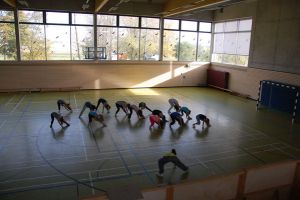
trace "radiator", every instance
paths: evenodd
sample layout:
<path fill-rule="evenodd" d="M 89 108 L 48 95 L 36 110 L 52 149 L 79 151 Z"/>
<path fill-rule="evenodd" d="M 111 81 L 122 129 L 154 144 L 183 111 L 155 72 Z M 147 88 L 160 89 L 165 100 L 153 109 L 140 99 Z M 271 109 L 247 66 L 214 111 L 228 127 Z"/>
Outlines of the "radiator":
<path fill-rule="evenodd" d="M 223 89 L 228 89 L 229 72 L 218 71 L 209 69 L 207 71 L 207 85 Z"/>

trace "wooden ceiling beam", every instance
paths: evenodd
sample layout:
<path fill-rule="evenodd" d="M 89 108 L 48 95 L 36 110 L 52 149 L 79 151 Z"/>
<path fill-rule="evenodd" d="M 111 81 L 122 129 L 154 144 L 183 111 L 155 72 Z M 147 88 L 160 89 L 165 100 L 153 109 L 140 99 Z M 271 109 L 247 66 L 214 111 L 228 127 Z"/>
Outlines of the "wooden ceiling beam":
<path fill-rule="evenodd" d="M 3 0 L 4 2 L 14 8 L 16 8 L 16 0 Z"/>
<path fill-rule="evenodd" d="M 183 13 L 191 11 L 198 9 L 204 8 L 215 4 L 223 3 L 228 1 L 230 0 L 183 0 L 169 0 L 165 3 L 163 13 L 166 13 L 162 16 L 165 17 L 167 17 Z"/>
<path fill-rule="evenodd" d="M 95 13 L 99 12 L 100 10 L 109 0 L 95 0 Z"/>

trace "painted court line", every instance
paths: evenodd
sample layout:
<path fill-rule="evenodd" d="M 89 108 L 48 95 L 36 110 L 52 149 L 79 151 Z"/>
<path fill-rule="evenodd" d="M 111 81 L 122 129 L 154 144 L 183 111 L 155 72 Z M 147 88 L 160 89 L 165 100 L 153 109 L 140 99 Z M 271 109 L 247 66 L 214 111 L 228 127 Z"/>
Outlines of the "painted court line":
<path fill-rule="evenodd" d="M 232 145 L 226 145 L 229 146 L 227 150 L 225 151 L 215 153 L 205 154 L 203 155 L 208 156 L 219 155 L 221 154 L 233 152 L 237 150 L 236 147 L 232 147 Z M 118 152 L 116 151 L 102 151 L 102 152 L 89 155 L 87 156 L 90 157 L 96 156 L 97 157 L 102 155 L 103 156 L 111 156 L 109 157 L 113 156 L 109 154 L 118 154 Z M 255 146 L 244 148 L 247 150 L 251 150 L 257 148 L 265 147 L 267 146 L 281 144 L 282 146 L 282 143 L 269 143 L 271 144 L 267 144 Z M 66 157 L 59 158 L 55 158 L 49 159 L 49 161 L 62 160 L 65 164 L 65 159 L 78 158 L 83 157 L 81 156 L 64 156 Z M 151 151 L 155 150 L 158 147 L 150 147 L 152 148 L 147 148 L 148 151 Z M 120 150 L 120 152 L 130 152 L 130 149 L 122 149 L 124 150 Z M 88 161 L 98 160 L 100 159 L 85 159 Z M 89 147 L 94 147 L 92 146 L 83 146 L 84 148 Z M 38 161 L 36 162 L 42 161 L 37 159 L 38 160 L 33 160 L 34 162 Z M 23 163 L 25 162 L 17 162 L 13 164 Z M 145 152 L 142 154 L 146 155 L 149 153 Z M 137 148 L 139 149 L 134 149 L 138 151 L 141 149 Z M 71 161 L 67 163 L 75 163 Z M 150 152 L 149 154 L 150 155 L 154 155 Z M 179 144 L 177 145 L 182 146 L 182 144 Z M 114 156 L 114 158 L 116 157 L 118 156 Z M 81 163 L 83 162 L 79 162 L 77 163 Z M 186 145 L 191 145 L 189 144 L 188 144 Z M 295 150 L 297 150 L 296 148 Z M 81 135 L 82 137 L 82 134 Z"/>
<path fill-rule="evenodd" d="M 76 97 L 74 93 L 73 95 L 75 102 L 76 109 L 78 109 L 78 107 Z"/>
<path fill-rule="evenodd" d="M 78 185 L 78 183 L 71 181 L 61 181 L 63 182 L 58 182 L 47 184 L 42 184 L 24 187 L 16 187 L 11 189 L 5 190 L 0 190 L 0 196 L 3 195 L 7 195 L 16 193 L 29 191 L 36 190 L 46 189 L 57 188 L 62 188 L 66 186 L 74 186 Z M 93 178 L 92 180 L 95 182 L 106 180 L 108 180 L 119 179 L 128 177 L 128 174 L 119 174 L 119 176 L 106 176 L 98 178 Z M 83 183 L 87 183 L 90 181 L 87 179 L 81 179 L 79 180 Z"/>
<path fill-rule="evenodd" d="M 91 186 L 93 186 L 91 189 L 92 189 L 92 194 L 95 195 L 95 191 L 93 187 L 94 187 L 94 186 L 93 181 L 91 176 L 91 172 L 89 172 L 89 178 Z"/>
<path fill-rule="evenodd" d="M 125 134 L 125 136 L 123 136 L 117 131 L 116 131 L 118 134 L 118 136 L 123 137 L 123 138 L 129 147 L 129 151 L 133 156 L 139 164 L 144 171 L 145 175 L 147 176 L 150 181 L 150 182 L 154 183 L 154 181 L 150 175 L 149 174 L 146 168 L 143 163 L 139 158 L 137 154 L 135 152 L 134 147 L 133 149 L 130 143 L 129 143 L 127 138 Z"/>
<path fill-rule="evenodd" d="M 21 99 L 20 101 L 19 99 L 19 101 L 13 109 L 9 114 L 12 114 L 17 108 L 20 104 L 25 98 L 27 95 L 24 95 Z"/>
<path fill-rule="evenodd" d="M 20 104 L 22 102 L 26 95 L 23 96 L 23 97 L 13 109 L 14 110 L 12 110 L 6 115 L 11 115 Z M 0 128 L 7 122 L 7 119 L 6 119 L 1 123 Z M 14 99 L 12 98 L 16 96 L 14 95 L 10 100 Z M 7 104 L 6 102 L 5 107 Z"/>
<path fill-rule="evenodd" d="M 16 95 L 14 95 L 8 100 L 9 101 L 4 104 L 5 107 L 13 100 Z"/>
<path fill-rule="evenodd" d="M 6 146 L 10 144 L 12 138 L 13 132 L 15 129 L 16 131 L 16 126 L 14 126 L 10 131 L 10 137 L 7 138 L 5 145 L 1 146 L 0 147 L 0 151 L 1 153 L 3 149 L 7 147 Z M 25 111 L 28 110 L 30 103 L 30 101 L 26 104 L 25 108 L 24 108 L 22 113 L 21 116 L 19 116 L 16 122 L 18 124 L 22 118 L 24 114 Z M 24 99 L 26 95 L 24 95 L 22 99 L 22 100 Z M 19 103 L 21 102 L 20 100 Z"/>
<path fill-rule="evenodd" d="M 59 162 L 60 160 L 64 163 L 55 163 L 60 165 L 65 164 L 65 165 L 72 164 L 78 164 L 86 162 L 84 161 L 78 161 L 74 162 L 70 161 L 71 162 L 65 162 L 66 159 L 75 158 L 79 158 L 83 156 L 68 156 L 61 158 L 47 159 L 52 162 L 56 160 Z M 236 152 L 234 151 L 241 150 L 236 147 L 228 147 L 230 148 L 225 151 L 215 153 L 211 153 L 207 154 L 208 153 L 202 154 L 198 154 L 198 156 L 189 156 L 192 158 L 205 156 L 204 157 L 219 155 L 221 155 L 220 156 L 225 153 Z M 116 151 L 110 151 L 108 152 L 101 152 L 96 154 L 88 155 L 89 157 L 96 156 L 108 156 L 111 158 L 105 158 L 105 160 L 115 159 L 119 157 L 117 156 L 113 156 L 108 154 L 118 154 L 118 152 Z M 268 144 L 256 146 L 255 146 L 247 148 L 247 150 L 253 150 L 257 148 L 265 147 L 273 145 L 282 144 L 280 143 L 272 143 Z M 28 167 L 13 168 L 9 168 L 13 170 L 31 168 L 39 167 L 48 166 L 46 165 L 37 165 Z M 104 160 L 102 159 L 86 159 L 87 162 L 90 162 Z M 148 156 L 157 155 L 150 153 L 148 154 L 144 152 L 143 155 L 145 156 L 150 155 Z M 121 150 L 121 152 L 130 152 L 129 148 L 128 150 Z M 39 160 L 33 160 L 33 162 L 40 162 L 43 160 L 41 159 Z M 13 164 L 22 164 L 25 162 L 17 162 Z M 153 148 L 149 150 L 155 150 L 155 148 Z M 2 171 L 0 171 L 0 172 L 4 172 Z"/>

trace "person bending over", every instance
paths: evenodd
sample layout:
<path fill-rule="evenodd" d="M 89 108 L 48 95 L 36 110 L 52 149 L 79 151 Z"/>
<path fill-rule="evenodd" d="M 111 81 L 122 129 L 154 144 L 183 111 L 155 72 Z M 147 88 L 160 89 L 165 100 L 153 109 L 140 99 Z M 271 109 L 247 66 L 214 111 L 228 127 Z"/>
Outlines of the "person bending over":
<path fill-rule="evenodd" d="M 89 119 L 89 123 L 90 123 L 94 120 L 99 122 L 105 127 L 106 125 L 104 121 L 104 118 L 102 114 L 98 114 L 95 110 L 91 111 L 90 111 L 88 115 Z"/>
<path fill-rule="evenodd" d="M 70 103 L 66 103 L 64 100 L 60 99 L 57 101 L 57 104 L 59 112 L 60 112 L 62 106 L 63 107 L 67 110 L 70 111 L 72 111 L 72 108 L 70 107 Z"/>
<path fill-rule="evenodd" d="M 129 115 L 128 111 L 128 107 L 131 105 L 124 101 L 118 101 L 115 103 L 117 110 L 115 114 L 115 117 L 121 108 L 127 116 L 128 115 Z"/>
<path fill-rule="evenodd" d="M 161 112 L 163 111 L 157 110 L 153 110 L 152 113 L 152 115 L 156 115 L 160 117 L 163 124 L 164 124 L 169 121 L 166 120 L 166 119 L 165 115 Z"/>
<path fill-rule="evenodd" d="M 104 107 L 107 111 L 108 114 L 109 112 L 111 107 L 105 99 L 102 98 L 101 97 L 98 101 L 96 108 L 97 110 L 99 106 L 102 102 L 103 107 L 102 108 L 102 114 L 104 111 Z"/>
<path fill-rule="evenodd" d="M 81 116 L 87 107 L 88 109 L 89 107 L 90 111 L 96 110 L 96 106 L 91 103 L 92 102 L 86 101 L 88 102 L 85 102 L 83 107 L 79 115 L 80 118 Z"/>
<path fill-rule="evenodd" d="M 163 155 L 163 157 L 158 160 L 158 163 L 159 171 L 156 175 L 160 177 L 163 177 L 164 169 L 164 165 L 170 162 L 172 162 L 174 165 L 174 167 L 178 167 L 184 171 L 186 173 L 188 172 L 189 168 L 185 165 L 178 159 L 177 154 L 175 149 L 172 149 L 171 152 L 169 152 Z"/>
<path fill-rule="evenodd" d="M 193 119 L 190 117 L 191 112 L 192 111 L 187 108 L 187 107 L 183 106 L 185 107 L 181 107 L 179 110 L 180 113 L 181 111 L 181 115 L 182 117 L 185 113 L 187 119 L 189 120 Z"/>
<path fill-rule="evenodd" d="M 210 123 L 209 117 L 208 119 L 205 115 L 201 114 L 198 114 L 196 117 L 197 122 L 193 124 L 193 128 L 195 128 L 195 125 L 200 125 L 202 120 L 202 128 L 204 128 L 204 122 L 208 128 L 209 127 L 211 126 Z"/>
<path fill-rule="evenodd" d="M 182 125 L 183 127 L 184 123 L 183 119 L 181 115 L 181 114 L 177 112 L 174 112 L 170 114 L 171 120 L 172 120 L 170 124 L 170 127 L 177 121 L 181 127 Z"/>
<path fill-rule="evenodd" d="M 153 111 L 148 107 L 147 106 L 145 102 L 140 102 L 139 105 L 139 107 L 141 110 L 146 109 L 151 112 Z"/>
<path fill-rule="evenodd" d="M 173 98 L 169 99 L 168 101 L 170 105 L 170 108 L 168 110 L 169 115 L 171 113 L 171 109 L 174 108 L 176 108 L 174 109 L 178 112 L 180 108 L 179 104 L 177 100 Z"/>
<path fill-rule="evenodd" d="M 71 125 L 70 124 L 64 120 L 63 115 L 62 117 L 59 113 L 55 112 L 52 112 L 51 115 L 51 122 L 50 127 L 51 129 L 54 121 L 55 118 L 63 129 L 63 124 L 65 123 L 67 127 Z"/>
<path fill-rule="evenodd" d="M 162 122 L 161 118 L 157 115 L 155 115 L 151 114 L 149 118 L 150 122 L 149 130 L 150 129 L 154 126 L 155 122 L 161 129 L 162 127 Z"/>
<path fill-rule="evenodd" d="M 128 119 L 130 119 L 132 115 L 133 109 L 137 115 L 139 119 L 145 119 L 145 118 L 141 109 L 135 105 L 133 104 L 129 105 L 128 106 L 128 110 L 129 108 L 130 112 L 128 116 Z"/>

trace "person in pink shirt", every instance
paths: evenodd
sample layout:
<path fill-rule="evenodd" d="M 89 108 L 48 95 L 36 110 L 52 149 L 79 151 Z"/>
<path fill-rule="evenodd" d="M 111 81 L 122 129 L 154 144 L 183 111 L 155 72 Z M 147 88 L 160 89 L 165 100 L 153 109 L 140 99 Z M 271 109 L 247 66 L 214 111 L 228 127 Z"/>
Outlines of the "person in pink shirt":
<path fill-rule="evenodd" d="M 150 124 L 149 128 L 151 129 L 154 125 L 155 123 L 161 128 L 162 127 L 161 124 L 161 120 L 159 116 L 157 115 L 152 115 L 154 114 L 150 115 L 149 120 L 150 120 Z"/>

